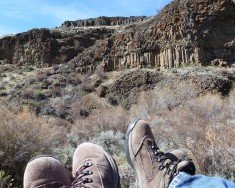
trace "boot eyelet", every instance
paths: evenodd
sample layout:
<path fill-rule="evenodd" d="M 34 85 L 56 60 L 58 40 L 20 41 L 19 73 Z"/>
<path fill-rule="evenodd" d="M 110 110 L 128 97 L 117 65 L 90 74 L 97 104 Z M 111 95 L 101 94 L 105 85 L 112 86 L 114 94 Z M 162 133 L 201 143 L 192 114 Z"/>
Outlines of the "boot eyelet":
<path fill-rule="evenodd" d="M 87 183 L 89 180 L 90 179 L 87 178 L 83 179 L 83 183 Z"/>
<path fill-rule="evenodd" d="M 83 174 L 85 175 L 89 175 L 93 174 L 93 172 L 88 170 L 89 171 L 84 171 Z"/>
<path fill-rule="evenodd" d="M 92 165 L 92 163 L 90 162 L 85 163 L 83 166 L 86 167 L 91 167 Z"/>
<path fill-rule="evenodd" d="M 89 171 L 89 175 L 92 175 L 94 173 L 91 171 Z"/>
<path fill-rule="evenodd" d="M 92 183 L 94 181 L 92 179 L 88 178 L 86 182 L 88 183 Z"/>
<path fill-rule="evenodd" d="M 180 173 L 178 171 L 173 174 L 174 177 L 178 175 Z"/>
<path fill-rule="evenodd" d="M 164 166 L 163 165 L 159 165 L 158 168 L 159 170 L 163 170 L 164 168 Z"/>

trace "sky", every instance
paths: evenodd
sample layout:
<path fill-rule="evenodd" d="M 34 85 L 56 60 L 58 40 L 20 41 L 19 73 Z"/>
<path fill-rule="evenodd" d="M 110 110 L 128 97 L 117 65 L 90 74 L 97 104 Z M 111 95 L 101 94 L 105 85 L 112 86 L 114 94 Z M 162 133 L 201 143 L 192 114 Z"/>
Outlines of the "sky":
<path fill-rule="evenodd" d="M 0 36 L 8 34 L 14 34 L 26 31 L 30 29 L 37 28 L 53 28 L 61 25 L 64 21 L 69 20 L 75 20 L 89 18 L 93 18 L 101 16 L 141 16 L 143 15 L 148 16 L 152 16 L 156 14 L 156 12 L 172 1 L 170 0 L 0 0 Z"/>

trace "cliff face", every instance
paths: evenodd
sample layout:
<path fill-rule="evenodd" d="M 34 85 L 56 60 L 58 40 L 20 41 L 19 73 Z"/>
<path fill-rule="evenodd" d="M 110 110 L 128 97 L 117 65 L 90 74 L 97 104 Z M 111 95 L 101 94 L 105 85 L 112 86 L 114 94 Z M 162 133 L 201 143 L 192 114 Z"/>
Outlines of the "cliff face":
<path fill-rule="evenodd" d="M 81 27 L 98 26 L 112 26 L 133 24 L 139 22 L 143 21 L 148 19 L 148 17 L 144 16 L 136 16 L 138 17 L 133 16 L 131 17 L 104 17 L 92 18 L 83 20 L 71 21 L 65 21 L 62 25 L 62 27 Z"/>
<path fill-rule="evenodd" d="M 94 71 L 99 64 L 107 71 L 118 70 L 125 68 L 144 67 L 160 67 L 167 68 L 184 66 L 199 63 L 203 65 L 216 64 L 231 64 L 235 62 L 235 4 L 233 0 L 176 0 L 168 5 L 156 16 L 152 18 L 140 17 L 112 17 L 114 18 L 101 17 L 94 19 L 71 21 L 67 21 L 60 27 L 50 31 L 45 29 L 38 30 L 34 30 L 11 37 L 6 37 L 0 40 L 0 62 L 4 63 L 25 64 L 33 64 L 39 66 L 49 66 L 70 61 L 80 68 L 80 72 Z"/>
<path fill-rule="evenodd" d="M 64 63 L 70 60 L 80 53 L 85 49 L 95 44 L 96 41 L 112 36 L 113 31 L 108 29 L 97 28 L 97 29 L 83 31 L 69 32 L 63 32 L 58 30 L 38 29 L 34 29 L 24 33 L 21 33 L 11 37 L 7 37 L 0 39 L 0 63 L 7 63 L 19 65 L 19 66 L 23 64 L 35 65 L 38 67 L 52 66 L 50 65 Z"/>
<path fill-rule="evenodd" d="M 231 0 L 214 0 L 216 1 L 203 0 L 193 1 L 189 0 L 177 0 L 164 8 L 160 14 L 147 22 L 127 28 L 125 32 L 116 34 L 100 44 L 95 44 L 98 46 L 97 51 L 98 56 L 96 60 L 102 61 L 107 70 L 115 70 L 131 67 L 163 67 L 165 68 L 178 67 L 196 63 L 207 65 L 215 63 L 231 63 L 235 62 L 235 3 Z M 90 52 L 95 50 L 94 46 L 85 51 L 76 58 L 80 60 L 88 61 Z M 88 66 L 93 64 L 91 59 L 87 64 Z"/>

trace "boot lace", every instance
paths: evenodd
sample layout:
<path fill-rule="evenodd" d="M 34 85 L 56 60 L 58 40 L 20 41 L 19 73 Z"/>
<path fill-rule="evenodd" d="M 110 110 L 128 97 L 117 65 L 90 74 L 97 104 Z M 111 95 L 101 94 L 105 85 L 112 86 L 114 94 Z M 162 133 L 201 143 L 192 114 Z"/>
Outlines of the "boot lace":
<path fill-rule="evenodd" d="M 192 160 L 186 157 L 176 160 L 178 161 L 173 161 L 169 158 L 168 158 L 166 154 L 159 149 L 154 141 L 152 141 L 149 145 L 149 146 L 153 151 L 155 157 L 158 164 L 158 169 L 161 171 L 166 168 L 168 177 L 169 177 L 170 182 L 176 175 L 178 175 L 179 172 L 177 168 L 179 163 L 183 161 L 186 161 L 191 162 Z M 165 160 L 170 160 L 170 162 L 164 163 L 167 161 Z"/>
<path fill-rule="evenodd" d="M 85 178 L 85 176 L 93 174 L 94 173 L 90 170 L 85 170 L 88 168 L 92 166 L 93 164 L 89 162 L 86 163 L 85 162 L 81 168 L 80 166 L 80 169 L 76 172 L 74 181 L 72 182 L 72 186 L 69 188 L 85 188 L 87 187 L 86 184 L 91 183 L 94 181 L 90 178 Z"/>

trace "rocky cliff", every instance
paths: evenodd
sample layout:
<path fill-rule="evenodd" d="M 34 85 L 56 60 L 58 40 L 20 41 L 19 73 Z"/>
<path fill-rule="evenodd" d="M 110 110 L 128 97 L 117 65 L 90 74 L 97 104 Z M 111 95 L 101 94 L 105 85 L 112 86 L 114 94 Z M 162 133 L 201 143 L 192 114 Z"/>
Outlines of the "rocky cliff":
<path fill-rule="evenodd" d="M 111 36 L 113 31 L 109 29 L 96 28 L 98 29 L 87 30 L 72 32 L 67 32 L 59 30 L 38 29 L 34 29 L 27 32 L 18 34 L 14 36 L 5 37 L 0 40 L 0 63 L 7 63 L 19 65 L 26 64 L 31 65 L 35 65 L 38 67 L 43 67 L 50 66 L 56 64 L 64 63 L 74 58 L 77 54 L 81 53 L 84 49 L 89 47 L 93 45 L 98 41 L 102 39 L 107 38 Z"/>
<path fill-rule="evenodd" d="M 157 16 L 151 18 L 141 17 L 112 17 L 114 18 L 101 17 L 94 19 L 71 21 L 66 21 L 61 27 L 50 30 L 45 29 L 33 30 L 13 36 L 0 39 L 0 63 L 11 63 L 19 65 L 24 64 L 32 64 L 38 66 L 49 66 L 56 64 L 65 63 L 69 61 L 79 67 L 80 72 L 94 71 L 99 66 L 103 67 L 106 71 L 119 70 L 126 68 L 143 67 L 159 67 L 166 68 L 188 66 L 191 64 L 197 64 L 208 65 L 213 64 L 230 65 L 235 62 L 235 4 L 233 0 L 175 0 L 164 8 Z"/>
<path fill-rule="evenodd" d="M 71 21 L 65 21 L 62 25 L 62 27 L 79 27 L 104 26 L 108 26 L 127 25 L 132 24 L 143 21 L 148 19 L 148 17 L 144 16 L 140 16 L 134 17 L 136 16 L 128 17 L 106 17 L 102 16 L 104 17 L 92 18 L 83 20 Z"/>
<path fill-rule="evenodd" d="M 90 52 L 94 53 L 95 48 L 97 53 L 96 61 L 102 61 L 106 70 L 116 70 L 131 67 L 162 67 L 167 68 L 184 66 L 197 63 L 204 65 L 220 63 L 225 64 L 230 64 L 235 62 L 235 3 L 231 0 L 214 0 L 216 1 L 202 0 L 195 1 L 189 0 L 176 0 L 164 8 L 159 15 L 143 23 L 126 28 L 125 32 L 115 34 L 110 38 L 104 41 L 100 41 L 93 46 L 77 56 L 74 61 L 83 65 L 85 61 L 87 66 L 94 66 L 93 58 L 89 59 Z"/>

